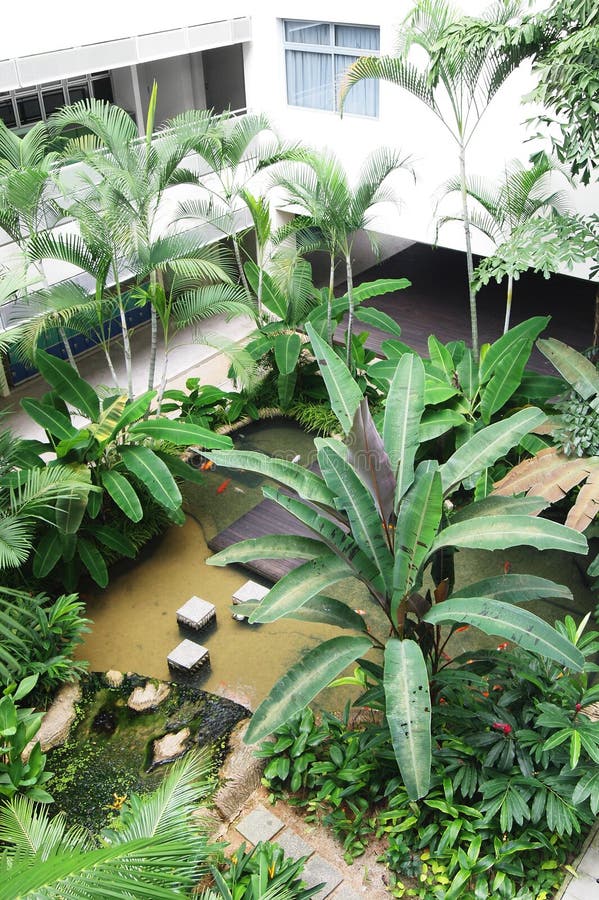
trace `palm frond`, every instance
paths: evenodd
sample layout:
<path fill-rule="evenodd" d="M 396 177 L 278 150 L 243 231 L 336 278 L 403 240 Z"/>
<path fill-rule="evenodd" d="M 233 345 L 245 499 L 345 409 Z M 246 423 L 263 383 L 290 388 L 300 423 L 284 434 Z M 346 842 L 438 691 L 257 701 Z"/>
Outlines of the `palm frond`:
<path fill-rule="evenodd" d="M 89 832 L 77 826 L 67 827 L 64 815 L 48 816 L 45 807 L 33 804 L 26 796 L 15 795 L 10 801 L 0 807 L 0 841 L 11 846 L 11 852 L 19 862 L 48 859 L 52 855 L 60 851 L 79 850 L 88 849 L 92 847 Z"/>
<path fill-rule="evenodd" d="M 201 322 L 216 315 L 224 315 L 227 321 L 236 316 L 242 315 L 251 316 L 255 315 L 255 310 L 249 305 L 245 289 L 240 285 L 206 285 L 184 293 L 177 298 L 173 308 L 172 319 L 176 328 L 181 329 Z"/>

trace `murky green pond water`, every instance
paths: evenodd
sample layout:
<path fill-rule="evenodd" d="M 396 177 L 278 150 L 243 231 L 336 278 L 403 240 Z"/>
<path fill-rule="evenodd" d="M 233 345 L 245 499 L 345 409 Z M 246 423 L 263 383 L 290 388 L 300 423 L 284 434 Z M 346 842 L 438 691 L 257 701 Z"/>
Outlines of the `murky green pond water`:
<path fill-rule="evenodd" d="M 160 678 L 169 678 L 166 656 L 184 636 L 177 624 L 174 612 L 194 593 L 217 606 L 217 623 L 197 639 L 210 649 L 211 665 L 199 677 L 201 687 L 255 708 L 277 679 L 304 653 L 322 640 L 340 633 L 338 629 L 284 619 L 266 626 L 251 626 L 233 620 L 229 609 L 233 592 L 251 576 L 238 567 L 216 568 L 205 565 L 211 553 L 206 542 L 262 500 L 260 476 L 217 469 L 206 473 L 204 485 L 187 487 L 189 517 L 182 528 L 172 527 L 136 564 L 112 578 L 109 589 L 91 594 L 86 611 L 95 624 L 78 654 L 89 661 L 91 670 L 115 669 L 138 672 Z M 465 585 L 491 575 L 500 575 L 509 560 L 512 572 L 536 574 L 570 586 L 575 598 L 571 609 L 558 608 L 546 602 L 528 606 L 551 622 L 569 612 L 578 617 L 594 607 L 596 601 L 584 584 L 575 558 L 565 553 L 517 548 L 503 552 L 463 551 L 456 555 L 456 586 Z M 237 446 L 293 460 L 299 453 L 301 463 L 308 466 L 314 459 L 313 439 L 293 424 L 274 420 L 244 429 L 236 437 Z M 372 609 L 362 586 L 350 579 L 329 592 L 355 608 Z M 452 656 L 474 644 L 493 646 L 497 640 L 471 631 L 455 635 L 447 649 Z M 329 708 L 338 709 L 344 703 L 340 691 L 332 691 L 322 699 Z M 386 628 L 381 619 L 373 630 Z"/>

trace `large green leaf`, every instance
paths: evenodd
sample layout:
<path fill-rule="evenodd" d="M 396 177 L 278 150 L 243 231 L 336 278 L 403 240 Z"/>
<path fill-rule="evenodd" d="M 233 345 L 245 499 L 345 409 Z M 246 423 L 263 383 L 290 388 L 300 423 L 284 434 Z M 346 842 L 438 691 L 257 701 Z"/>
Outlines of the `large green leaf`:
<path fill-rule="evenodd" d="M 33 560 L 33 573 L 36 578 L 43 578 L 53 569 L 62 555 L 62 545 L 59 532 L 55 529 L 51 529 L 42 536 L 36 548 Z"/>
<path fill-rule="evenodd" d="M 167 509 L 176 510 L 181 506 L 182 498 L 179 489 L 170 471 L 166 465 L 150 448 L 143 446 L 126 446 L 120 448 L 120 456 L 126 468 L 145 485 L 155 501 Z"/>
<path fill-rule="evenodd" d="M 534 614 L 517 606 L 488 598 L 470 598 L 464 599 L 450 599 L 436 605 L 424 616 L 424 620 L 434 625 L 446 622 L 469 624 L 488 634 L 500 637 L 517 644 L 527 650 L 541 654 L 577 671 L 581 671 L 584 664 L 584 657 L 580 650 L 548 624 Z"/>
<path fill-rule="evenodd" d="M 443 501 L 441 487 L 441 482 L 437 462 L 425 461 L 418 466 L 413 484 L 407 493 L 400 507 L 395 533 L 395 558 L 393 580 L 394 605 L 392 607 L 392 614 L 395 620 L 397 603 L 414 587 L 420 567 L 435 538 L 441 519 Z"/>
<path fill-rule="evenodd" d="M 459 393 L 456 387 L 446 381 L 442 373 L 434 372 L 429 369 L 426 372 L 425 382 L 424 401 L 426 406 L 443 403 L 455 396 Z"/>
<path fill-rule="evenodd" d="M 400 358 L 387 396 L 383 427 L 383 439 L 397 483 L 395 498 L 396 507 L 414 479 L 414 457 L 419 444 L 419 433 L 420 423 L 424 409 L 424 368 L 419 357 L 410 354 L 406 354 Z"/>
<path fill-rule="evenodd" d="M 273 534 L 257 538 L 240 541 L 222 550 L 208 559 L 206 563 L 216 566 L 223 566 L 233 563 L 239 563 L 250 562 L 257 559 L 312 559 L 320 555 L 324 551 L 323 542 L 316 539 L 293 535 Z"/>
<path fill-rule="evenodd" d="M 303 656 L 276 684 L 269 695 L 260 705 L 252 717 L 244 741 L 249 744 L 260 741 L 270 734 L 278 727 L 307 706 L 315 696 L 335 678 L 350 664 L 368 651 L 372 642 L 366 637 L 348 637 L 340 636 L 324 642 Z"/>
<path fill-rule="evenodd" d="M 357 410 L 351 430 L 347 438 L 347 454 L 346 459 L 368 489 L 373 498 L 380 516 L 385 524 L 390 523 L 393 515 L 396 483 L 389 458 L 380 435 L 371 416 L 367 399 L 363 398 Z M 334 452 L 338 450 L 337 446 L 328 444 Z"/>
<path fill-rule="evenodd" d="M 327 446 L 318 450 L 318 459 L 321 470 L 327 484 L 336 496 L 336 506 L 346 512 L 350 525 L 352 536 L 365 554 L 375 562 L 383 583 L 389 590 L 392 582 L 393 558 L 385 537 L 382 520 L 377 510 L 374 499 L 351 465 Z"/>
<path fill-rule="evenodd" d="M 512 345 L 511 353 L 503 358 L 495 367 L 491 378 L 481 393 L 480 413 L 484 422 L 488 424 L 493 414 L 500 410 L 518 388 L 526 363 L 529 359 L 531 347 L 530 341 L 525 338 L 521 338 Z"/>
<path fill-rule="evenodd" d="M 444 374 L 449 384 L 451 384 L 454 377 L 455 369 L 455 365 L 450 352 L 434 335 L 430 335 L 428 339 L 428 346 L 431 363 Z"/>
<path fill-rule="evenodd" d="M 92 578 L 101 588 L 105 588 L 108 583 L 108 572 L 102 555 L 94 544 L 90 541 L 84 538 L 79 538 L 77 544 L 77 551 L 80 558 Z"/>
<path fill-rule="evenodd" d="M 107 408 L 102 410 L 97 423 L 92 423 L 88 426 L 88 430 L 92 433 L 97 441 L 102 444 L 108 442 L 112 436 L 115 428 L 121 419 L 127 403 L 127 395 L 122 395 L 113 400 Z"/>
<path fill-rule="evenodd" d="M 384 683 L 386 714 L 396 759 L 410 800 L 417 800 L 427 794 L 430 786 L 431 752 L 431 702 L 427 667 L 421 649 L 415 641 L 391 638 L 387 642 L 384 654 Z"/>
<path fill-rule="evenodd" d="M 531 348 L 533 342 L 549 323 L 550 317 L 546 316 L 539 316 L 528 319 L 512 328 L 491 345 L 481 360 L 480 367 L 480 378 L 481 384 L 485 383 L 493 374 L 498 366 L 506 359 L 512 357 L 514 345 L 523 339 L 529 343 Z"/>
<path fill-rule="evenodd" d="M 377 279 L 372 281 L 364 282 L 353 287 L 354 302 L 357 304 L 376 296 L 380 296 L 386 293 L 394 292 L 405 289 L 411 286 L 411 282 L 406 278 L 397 278 L 393 279 Z"/>
<path fill-rule="evenodd" d="M 57 528 L 65 534 L 74 534 L 78 531 L 86 509 L 87 503 L 87 497 L 81 497 L 80 492 L 74 491 L 68 493 L 68 487 L 64 492 L 68 494 L 58 499 L 56 506 L 56 511 L 55 515 Z"/>
<path fill-rule="evenodd" d="M 458 427 L 464 424 L 465 420 L 463 415 L 456 411 L 442 408 L 438 409 L 434 408 L 430 408 L 425 410 L 420 423 L 419 438 L 420 443 L 435 439 L 444 434 L 452 428 Z"/>
<path fill-rule="evenodd" d="M 302 621 L 306 621 L 333 626 L 363 632 L 368 629 L 362 616 L 342 602 L 333 598 L 320 595 L 308 601 L 299 608 L 287 614 L 287 618 Z M 248 601 L 243 604 L 243 613 L 249 616 L 259 605 L 259 601 Z M 240 613 L 239 605 L 230 607 L 233 613 Z"/>
<path fill-rule="evenodd" d="M 280 319 L 285 319 L 287 312 L 287 304 L 285 296 L 268 273 L 263 271 L 262 276 L 262 301 L 265 307 L 272 313 Z M 252 260 L 248 260 L 244 265 L 244 270 L 248 281 L 253 290 L 254 294 L 258 295 L 259 275 L 259 268 Z"/>
<path fill-rule="evenodd" d="M 368 307 L 364 306 L 356 308 L 355 315 L 355 319 L 372 326 L 384 332 L 396 335 L 397 337 L 401 337 L 401 329 L 397 322 L 386 313 L 374 307 Z"/>
<path fill-rule="evenodd" d="M 446 495 L 466 478 L 487 468 L 519 442 L 521 438 L 547 419 L 545 414 L 539 409 L 533 407 L 521 410 L 508 418 L 483 428 L 458 448 L 446 463 L 440 467 L 444 494 Z"/>
<path fill-rule="evenodd" d="M 201 485 L 205 483 L 205 474 L 185 461 L 178 455 L 159 450 L 154 450 L 154 453 L 164 462 L 175 477 L 188 481 L 192 483 Z"/>
<path fill-rule="evenodd" d="M 452 594 L 452 599 L 475 597 L 487 597 L 509 603 L 519 604 L 539 599 L 548 599 L 572 601 L 572 591 L 567 587 L 538 576 L 512 573 L 484 579 L 460 589 Z"/>
<path fill-rule="evenodd" d="M 268 457 L 261 453 L 250 451 L 240 451 L 235 449 L 228 452 L 212 451 L 205 454 L 207 458 L 213 461 L 216 465 L 234 469 L 259 473 L 278 482 L 286 487 L 293 489 L 303 499 L 320 504 L 332 506 L 334 502 L 334 494 L 327 486 L 322 478 L 304 467 L 290 461 Z"/>
<path fill-rule="evenodd" d="M 108 470 L 101 473 L 102 484 L 112 499 L 128 518 L 134 522 L 139 522 L 143 516 L 143 510 L 138 496 L 134 489 L 126 477 L 119 473 L 111 470 Z"/>
<path fill-rule="evenodd" d="M 583 399 L 588 400 L 599 393 L 599 375 L 593 363 L 577 351 L 565 344 L 553 338 L 537 340 L 537 345 L 541 352 L 546 356 L 565 379 L 571 384 L 573 388 Z"/>
<path fill-rule="evenodd" d="M 575 530 L 550 520 L 524 515 L 506 515 L 477 517 L 448 526 L 439 534 L 432 547 L 429 556 L 442 547 L 458 547 L 494 550 L 523 545 L 531 546 L 539 550 L 558 549 L 573 553 L 586 553 L 588 548 L 586 537 Z"/>
<path fill-rule="evenodd" d="M 129 433 L 131 437 L 140 437 L 147 436 L 157 440 L 164 440 L 176 445 L 186 447 L 192 445 L 210 449 L 218 449 L 225 450 L 233 447 L 232 440 L 228 435 L 219 435 L 198 425 L 177 420 L 172 420 L 165 418 L 156 418 L 134 424 L 130 429 Z"/>
<path fill-rule="evenodd" d="M 122 414 L 115 425 L 110 438 L 114 438 L 118 432 L 122 430 L 145 415 L 149 408 L 152 401 L 157 393 L 156 389 L 146 392 L 127 404 Z"/>
<path fill-rule="evenodd" d="M 325 384 L 328 392 L 332 409 L 339 421 L 346 435 L 351 429 L 356 410 L 362 399 L 362 391 L 351 375 L 348 369 L 332 348 L 327 345 L 319 336 L 311 325 L 307 324 L 306 329 Z"/>
<path fill-rule="evenodd" d="M 42 375 L 51 386 L 57 391 L 62 399 L 92 421 L 97 423 L 100 413 L 100 409 L 98 396 L 92 387 L 78 375 L 70 364 L 51 355 L 39 349 L 34 357 L 36 365 Z"/>
<path fill-rule="evenodd" d="M 275 584 L 249 619 L 251 623 L 258 622 L 263 623 L 272 622 L 299 608 L 306 602 L 321 591 L 345 578 L 351 576 L 352 572 L 347 562 L 330 551 L 324 550 L 318 558 L 308 561 L 287 574 Z"/>
<path fill-rule="evenodd" d="M 277 387 L 279 403 L 281 410 L 286 411 L 293 400 L 297 379 L 297 373 L 294 371 L 289 375 L 279 374 L 277 380 Z"/>
<path fill-rule="evenodd" d="M 275 361 L 279 371 L 283 375 L 289 375 L 295 372 L 301 350 L 302 344 L 299 334 L 295 333 L 289 334 L 280 334 L 275 338 L 274 347 Z"/>
<path fill-rule="evenodd" d="M 94 525 L 94 535 L 98 541 L 119 554 L 119 555 L 134 559 L 137 554 L 136 548 L 134 544 L 123 531 L 115 527 L 106 525 Z"/>
<path fill-rule="evenodd" d="M 77 429 L 73 427 L 69 418 L 48 404 L 29 398 L 22 398 L 21 405 L 24 410 L 32 419 L 46 431 L 54 437 L 60 440 L 67 440 L 72 438 L 78 434 Z"/>
<path fill-rule="evenodd" d="M 526 515 L 536 516 L 550 504 L 543 498 L 523 496 L 519 497 L 510 496 L 490 495 L 481 500 L 470 503 L 452 513 L 452 524 L 483 516 Z"/>

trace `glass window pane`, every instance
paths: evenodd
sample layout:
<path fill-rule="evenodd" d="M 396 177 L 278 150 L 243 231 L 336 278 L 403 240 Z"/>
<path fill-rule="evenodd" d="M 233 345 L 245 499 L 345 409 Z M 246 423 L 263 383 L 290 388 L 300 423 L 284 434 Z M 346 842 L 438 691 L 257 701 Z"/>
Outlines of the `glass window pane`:
<path fill-rule="evenodd" d="M 287 42 L 317 45 L 331 45 L 331 31 L 329 23 L 302 21 L 285 21 L 285 37 Z"/>
<path fill-rule="evenodd" d="M 86 84 L 83 85 L 69 86 L 68 90 L 69 96 L 69 102 L 74 103 L 78 101 L 86 99 L 89 97 L 89 93 L 88 88 Z"/>
<path fill-rule="evenodd" d="M 92 83 L 93 96 L 98 99 L 107 101 L 113 103 L 113 96 L 112 85 L 110 77 L 106 77 L 104 78 L 98 78 L 93 80 Z"/>
<path fill-rule="evenodd" d="M 343 107 L 346 113 L 376 117 L 379 110 L 379 83 L 377 79 L 361 80 L 349 90 Z M 344 75 L 350 65 L 358 59 L 358 56 L 335 55 L 335 69 L 336 89 L 335 94 L 336 102 Z"/>
<path fill-rule="evenodd" d="M 30 124 L 41 120 L 42 117 L 38 94 L 34 94 L 17 98 L 17 103 L 21 124 Z"/>
<path fill-rule="evenodd" d="M 334 110 L 334 89 L 332 71 L 332 55 L 302 51 L 286 50 L 287 87 L 288 103 L 292 105 L 328 110 Z"/>
<path fill-rule="evenodd" d="M 65 105 L 64 93 L 62 88 L 55 88 L 50 90 L 44 89 L 43 92 L 43 100 L 46 116 L 48 116 Z"/>
<path fill-rule="evenodd" d="M 9 97 L 0 99 L 0 119 L 2 119 L 7 128 L 11 128 L 16 126 L 16 119 L 12 99 Z"/>
<path fill-rule="evenodd" d="M 380 31 L 378 27 L 359 26 L 339 25 L 335 25 L 335 45 L 339 47 L 354 49 L 359 49 L 365 51 L 378 51 L 380 48 Z"/>

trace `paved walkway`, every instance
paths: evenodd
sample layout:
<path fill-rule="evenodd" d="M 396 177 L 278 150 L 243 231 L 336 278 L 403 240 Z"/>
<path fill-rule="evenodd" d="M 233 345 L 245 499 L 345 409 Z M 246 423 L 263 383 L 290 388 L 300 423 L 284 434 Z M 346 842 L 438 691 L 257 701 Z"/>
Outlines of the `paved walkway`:
<path fill-rule="evenodd" d="M 569 876 L 556 896 L 554 900 L 599 900 L 599 820 L 591 832 L 579 859 L 573 864 L 578 876 Z"/>

